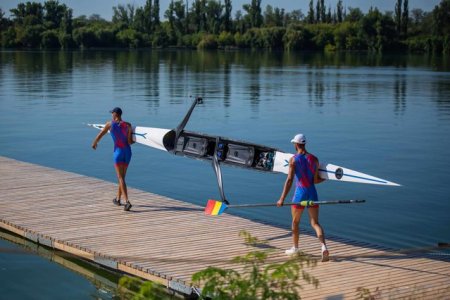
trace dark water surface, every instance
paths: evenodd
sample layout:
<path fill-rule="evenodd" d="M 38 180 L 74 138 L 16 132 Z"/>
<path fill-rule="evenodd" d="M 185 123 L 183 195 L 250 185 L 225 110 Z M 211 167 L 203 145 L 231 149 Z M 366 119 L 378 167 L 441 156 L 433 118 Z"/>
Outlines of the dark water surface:
<path fill-rule="evenodd" d="M 384 56 L 361 54 L 301 54 L 297 53 L 241 52 L 147 51 L 32 52 L 0 51 L 0 155 L 112 181 L 116 180 L 112 164 L 112 141 L 108 136 L 103 139 L 96 152 L 89 147 L 97 132 L 82 123 L 104 123 L 110 119 L 109 109 L 120 105 L 124 111 L 124 119 L 140 126 L 174 128 L 190 106 L 190 95 L 204 96 L 205 102 L 196 108 L 186 129 L 270 145 L 285 151 L 293 151 L 289 140 L 298 132 L 304 132 L 308 139 L 308 150 L 318 156 L 320 160 L 343 166 L 402 184 L 402 188 L 327 181 L 318 187 L 321 200 L 358 198 L 367 200 L 367 204 L 357 205 L 325 206 L 321 208 L 321 223 L 329 234 L 396 248 L 422 247 L 450 241 L 450 185 L 446 182 L 450 171 L 450 59 L 427 56 Z M 172 155 L 136 144 L 128 176 L 128 185 L 203 206 L 208 198 L 219 198 L 213 170 L 209 164 Z M 233 168 L 223 168 L 225 191 L 232 203 L 275 202 L 280 194 L 286 176 L 265 174 Z M 289 209 L 264 208 L 232 211 L 242 216 L 274 222 L 290 227 Z M 309 226 L 305 217 L 302 224 Z"/>

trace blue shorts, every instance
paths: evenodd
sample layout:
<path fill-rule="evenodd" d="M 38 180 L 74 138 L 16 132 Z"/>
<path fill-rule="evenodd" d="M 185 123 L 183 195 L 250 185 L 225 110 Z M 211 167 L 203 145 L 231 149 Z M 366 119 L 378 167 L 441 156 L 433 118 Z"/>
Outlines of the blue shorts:
<path fill-rule="evenodd" d="M 115 165 L 124 165 L 128 166 L 129 162 L 130 163 L 132 155 L 131 148 L 132 147 L 126 147 L 124 148 L 116 148 L 114 151 L 114 155 L 113 157 Z"/>
<path fill-rule="evenodd" d="M 317 191 L 314 186 L 311 188 L 306 188 L 308 189 L 296 187 L 294 195 L 292 199 L 292 203 L 298 203 L 300 204 L 301 201 L 306 200 L 318 201 L 318 198 Z M 300 205 L 295 205 L 292 207 L 299 209 L 304 209 L 305 207 Z M 310 206 L 314 208 L 318 207 L 318 205 L 317 204 L 313 206 Z"/>

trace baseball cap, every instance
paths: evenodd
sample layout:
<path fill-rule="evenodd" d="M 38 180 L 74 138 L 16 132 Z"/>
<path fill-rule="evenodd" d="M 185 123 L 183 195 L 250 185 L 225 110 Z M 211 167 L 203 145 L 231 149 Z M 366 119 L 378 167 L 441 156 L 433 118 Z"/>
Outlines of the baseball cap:
<path fill-rule="evenodd" d="M 113 108 L 110 112 L 111 113 L 117 113 L 118 115 L 122 115 L 122 111 L 121 108 L 117 107 Z"/>
<path fill-rule="evenodd" d="M 306 144 L 306 138 L 304 134 L 298 133 L 300 134 L 295 135 L 293 139 L 292 138 L 291 143 L 304 144 Z"/>

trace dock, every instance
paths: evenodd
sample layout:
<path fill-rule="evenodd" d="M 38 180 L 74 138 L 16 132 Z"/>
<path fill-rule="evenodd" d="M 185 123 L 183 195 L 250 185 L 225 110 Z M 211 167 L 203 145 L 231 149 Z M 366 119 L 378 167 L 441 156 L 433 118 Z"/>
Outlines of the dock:
<path fill-rule="evenodd" d="M 67 252 L 78 257 L 118 271 L 162 284 L 184 295 L 194 295 L 197 287 L 192 286 L 191 275 L 210 266 L 240 269 L 230 262 L 235 256 L 248 254 L 249 248 L 238 234 L 243 230 L 262 240 L 268 240 L 274 250 L 269 262 L 282 262 L 287 259 L 283 251 L 291 246 L 290 229 L 265 222 L 251 220 L 225 213 L 220 216 L 206 216 L 200 206 L 129 187 L 129 194 L 134 206 L 129 213 L 111 203 L 118 185 L 103 180 L 20 161 L 0 156 L 0 227 L 37 244 Z M 446 251 L 397 251 L 388 248 L 327 235 L 327 243 L 331 253 L 331 261 L 304 266 L 304 270 L 319 280 L 318 287 L 300 280 L 302 287 L 300 294 L 303 299 L 358 299 L 362 291 L 378 299 L 450 299 L 450 253 Z M 314 234 L 309 230 L 302 230 L 300 244 L 304 253 L 314 259 L 319 258 L 320 246 Z"/>

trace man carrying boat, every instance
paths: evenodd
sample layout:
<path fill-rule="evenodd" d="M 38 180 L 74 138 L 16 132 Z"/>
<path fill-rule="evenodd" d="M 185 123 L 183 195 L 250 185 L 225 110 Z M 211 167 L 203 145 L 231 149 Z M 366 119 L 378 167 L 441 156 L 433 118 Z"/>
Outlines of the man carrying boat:
<path fill-rule="evenodd" d="M 128 166 L 130 162 L 132 154 L 130 145 L 134 143 L 132 136 L 132 128 L 131 124 L 122 120 L 122 110 L 118 106 L 109 112 L 112 114 L 112 120 L 106 123 L 99 134 L 97 135 L 92 144 L 92 147 L 95 151 L 98 143 L 105 134 L 110 131 L 114 144 L 114 163 L 115 169 L 118 179 L 118 188 L 117 197 L 113 201 L 114 204 L 120 206 L 121 204 L 121 196 L 123 195 L 126 202 L 124 208 L 125 211 L 129 211 L 132 206 L 128 199 L 127 187 L 126 185 L 125 178 Z"/>
<path fill-rule="evenodd" d="M 277 206 L 282 206 L 286 197 L 290 190 L 295 176 L 296 187 L 292 202 L 297 204 L 292 205 L 291 209 L 292 217 L 292 229 L 293 247 L 284 252 L 288 255 L 296 254 L 299 250 L 299 226 L 302 214 L 306 206 L 299 205 L 301 201 L 306 200 L 318 201 L 318 197 L 315 185 L 325 180 L 319 177 L 319 160 L 314 156 L 306 151 L 306 137 L 302 134 L 298 134 L 291 140 L 296 150 L 296 154 L 289 160 L 289 171 L 281 196 L 277 202 Z M 322 261 L 329 261 L 329 252 L 326 245 L 323 229 L 319 223 L 319 205 L 308 206 L 308 211 L 311 225 L 314 229 L 318 238 L 321 243 Z"/>

